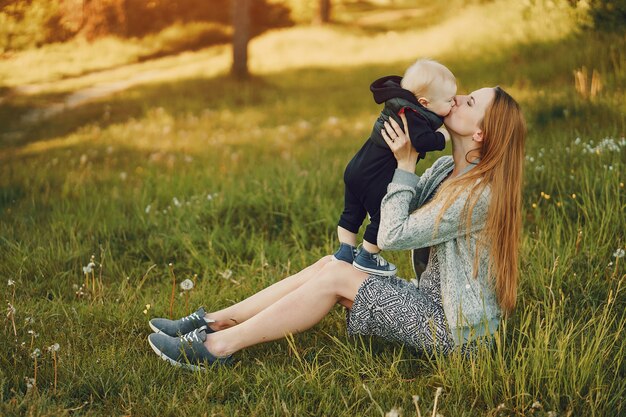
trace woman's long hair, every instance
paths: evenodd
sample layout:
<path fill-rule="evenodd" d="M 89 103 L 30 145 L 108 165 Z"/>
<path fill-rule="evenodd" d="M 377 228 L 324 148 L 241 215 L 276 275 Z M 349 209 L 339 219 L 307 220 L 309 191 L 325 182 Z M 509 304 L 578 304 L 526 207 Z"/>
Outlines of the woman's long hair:
<path fill-rule="evenodd" d="M 518 253 L 521 230 L 521 194 L 526 126 L 524 118 L 518 103 L 507 93 L 499 87 L 495 87 L 495 96 L 483 119 L 481 128 L 483 132 L 482 146 L 472 158 L 480 156 L 480 162 L 472 169 L 465 174 L 449 181 L 442 186 L 438 195 L 444 202 L 441 215 L 463 191 L 470 189 L 469 196 L 465 206 L 466 230 L 470 230 L 472 211 L 485 187 L 489 186 L 491 194 L 485 229 L 478 245 L 487 245 L 489 252 L 489 276 L 495 278 L 495 287 L 498 303 L 506 315 L 514 309 L 516 302 L 518 275 Z M 474 277 L 478 272 L 478 246 L 474 268 Z"/>

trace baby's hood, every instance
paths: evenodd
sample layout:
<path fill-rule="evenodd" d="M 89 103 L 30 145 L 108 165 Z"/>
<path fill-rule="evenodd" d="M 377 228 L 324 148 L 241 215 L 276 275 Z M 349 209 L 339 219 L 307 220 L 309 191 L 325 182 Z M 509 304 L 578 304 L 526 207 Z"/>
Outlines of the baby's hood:
<path fill-rule="evenodd" d="M 372 92 L 376 103 L 381 104 L 388 100 L 395 98 L 401 98 L 419 105 L 415 96 L 409 91 L 401 87 L 401 83 L 402 77 L 393 75 L 380 78 L 375 81 L 371 84 L 370 89 Z"/>

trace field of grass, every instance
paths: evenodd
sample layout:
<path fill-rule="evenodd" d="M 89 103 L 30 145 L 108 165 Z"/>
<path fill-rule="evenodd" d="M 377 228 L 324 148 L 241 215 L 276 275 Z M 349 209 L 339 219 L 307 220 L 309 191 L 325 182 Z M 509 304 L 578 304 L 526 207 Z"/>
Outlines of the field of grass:
<path fill-rule="evenodd" d="M 89 84 L 87 80 L 69 78 L 62 89 L 37 68 L 22 67 L 24 80 L 45 84 L 37 95 L 11 97 L 0 104 L 0 298 L 6 308 L 0 332 L 0 415 L 269 416 L 277 415 L 376 416 L 395 410 L 404 416 L 416 416 L 415 395 L 423 415 L 431 415 L 436 389 L 443 388 L 436 407 L 441 416 L 617 416 L 626 414 L 626 256 L 626 177 L 626 40 L 623 34 L 577 33 L 564 13 L 557 10 L 543 17 L 496 3 L 472 6 L 420 30 L 420 14 L 400 14 L 402 31 L 369 33 L 362 27 L 339 24 L 325 28 L 297 27 L 263 35 L 251 44 L 251 69 L 257 75 L 244 84 L 227 77 L 229 49 L 221 46 L 118 69 L 126 74 L 157 68 L 173 68 L 167 76 L 30 125 L 20 119 L 27 111 Z M 369 84 L 376 77 L 400 72 L 421 53 L 441 60 L 458 76 L 460 92 L 499 83 L 521 102 L 529 123 L 524 191 L 524 226 L 518 308 L 502 327 L 493 349 L 482 351 L 474 358 L 419 356 L 404 347 L 376 339 L 347 337 L 343 309 L 338 307 L 310 332 L 238 352 L 235 366 L 198 374 L 177 370 L 157 358 L 147 345 L 148 318 L 168 315 L 173 272 L 178 282 L 189 277 L 197 282 L 193 291 L 175 297 L 176 317 L 202 305 L 211 310 L 225 307 L 334 251 L 336 222 L 342 206 L 343 167 L 368 135 L 379 108 L 370 97 Z M 388 252 L 387 256 L 408 279 L 411 271 L 406 252 Z M 589 85 L 594 69 L 603 88 L 591 98 Z M 588 81 L 576 88 L 574 72 L 586 68 Z M 432 154 L 417 166 L 420 173 L 439 156 Z M 93 255 L 96 266 L 92 274 L 82 274 Z M 15 68 L 10 60 L 0 63 L 0 68 Z M 475 20 L 489 15 L 488 24 Z"/>

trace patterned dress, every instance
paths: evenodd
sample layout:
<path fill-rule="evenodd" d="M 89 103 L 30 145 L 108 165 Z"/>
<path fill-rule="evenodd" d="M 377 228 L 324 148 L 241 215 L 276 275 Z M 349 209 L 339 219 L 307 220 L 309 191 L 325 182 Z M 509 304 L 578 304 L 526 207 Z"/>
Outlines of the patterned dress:
<path fill-rule="evenodd" d="M 435 250 L 430 250 L 427 266 L 416 285 L 412 282 L 396 277 L 386 277 L 371 275 L 363 282 L 358 290 L 353 303 L 352 309 L 347 311 L 347 330 L 349 335 L 375 335 L 391 341 L 403 343 L 425 353 L 449 353 L 455 346 L 448 327 L 441 299 L 440 272 L 439 263 Z M 436 188 L 424 204 L 436 194 Z"/>
<path fill-rule="evenodd" d="M 449 332 L 441 300 L 439 273 L 439 265 L 435 251 L 431 251 L 427 268 L 421 276 L 418 286 L 408 281 L 395 277 L 385 277 L 370 275 L 362 284 L 356 294 L 352 308 L 347 314 L 347 330 L 349 335 L 375 335 L 391 341 L 401 342 L 426 353 L 449 353 L 454 347 L 454 342 Z"/>

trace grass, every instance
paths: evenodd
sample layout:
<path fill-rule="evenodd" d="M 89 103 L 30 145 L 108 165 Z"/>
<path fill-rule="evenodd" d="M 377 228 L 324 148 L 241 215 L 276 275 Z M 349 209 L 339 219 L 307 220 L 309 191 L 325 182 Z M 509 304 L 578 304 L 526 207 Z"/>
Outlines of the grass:
<path fill-rule="evenodd" d="M 157 359 L 147 347 L 148 317 L 168 314 L 171 290 L 170 262 L 179 281 L 198 274 L 196 286 L 186 297 L 176 296 L 175 315 L 187 314 L 186 305 L 222 308 L 308 265 L 335 248 L 335 223 L 342 204 L 341 174 L 345 164 L 367 135 L 378 109 L 369 96 L 368 85 L 377 76 L 401 72 L 414 56 L 377 33 L 365 38 L 359 27 L 297 28 L 264 35 L 250 45 L 256 77 L 243 85 L 225 76 L 227 51 L 217 47 L 118 69 L 129 74 L 159 65 L 184 68 L 167 77 L 66 112 L 34 126 L 11 122 L 16 116 L 48 101 L 46 94 L 65 94 L 88 83 L 69 79 L 66 90 L 43 89 L 40 94 L 8 100 L 0 109 L 2 136 L 0 159 L 0 298 L 16 307 L 0 328 L 0 415 L 355 415 L 381 415 L 396 407 L 406 416 L 415 415 L 414 395 L 424 416 L 432 410 L 436 388 L 443 387 L 437 411 L 445 416 L 616 416 L 626 412 L 625 258 L 620 258 L 626 229 L 624 177 L 626 112 L 624 90 L 626 56 L 623 36 L 567 32 L 563 15 L 548 32 L 525 36 L 536 20 L 511 19 L 509 8 L 501 19 L 517 35 L 496 41 L 485 28 L 464 36 L 464 49 L 456 49 L 453 42 L 428 52 L 448 65 L 458 77 L 461 91 L 499 83 L 522 102 L 529 124 L 524 193 L 524 223 L 519 304 L 515 314 L 503 325 L 493 349 L 470 359 L 417 356 L 402 346 L 375 339 L 346 337 L 343 310 L 338 307 L 312 331 L 240 352 L 236 366 L 203 374 L 182 372 Z M 504 13 L 498 3 L 471 7 L 440 24 L 406 32 L 399 39 L 431 39 L 455 26 L 469 28 L 483 6 L 485 13 Z M 604 87 L 594 99 L 584 99 L 574 84 L 573 72 L 583 66 L 599 71 Z M 406 253 L 387 253 L 406 278 L 411 272 Z M 83 270 L 93 254 L 97 265 L 86 288 Z M 45 349 L 58 342 L 56 390 L 53 355 Z M 36 386 L 29 388 L 35 373 L 34 348 L 39 348 Z M 420 172 L 438 157 L 432 154 L 417 167 Z M 324 35 L 324 51 L 315 49 L 320 35 Z M 207 73 L 190 69 L 211 66 Z"/>

